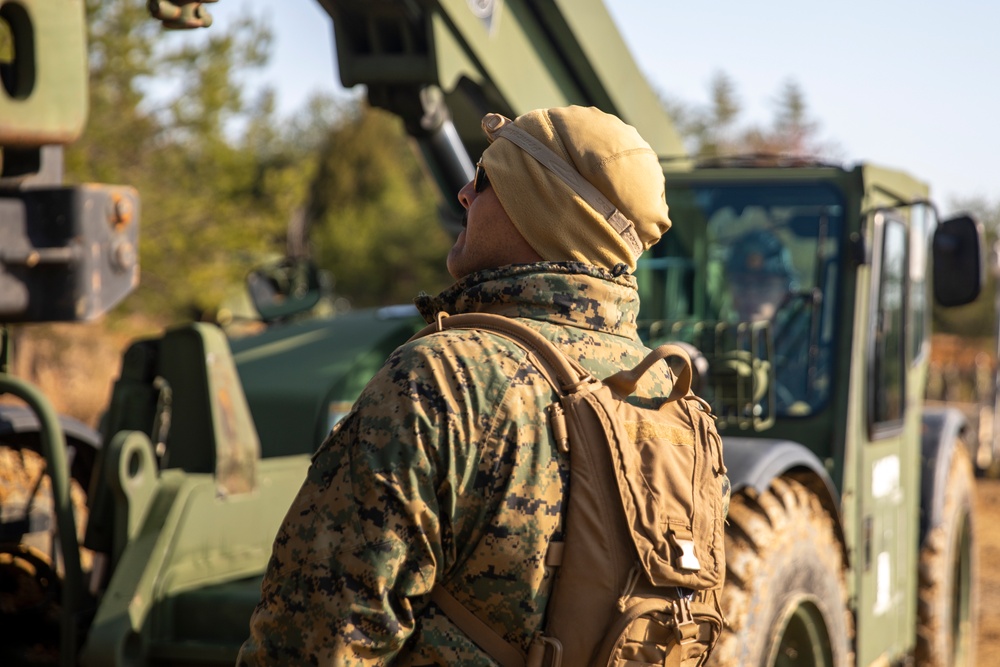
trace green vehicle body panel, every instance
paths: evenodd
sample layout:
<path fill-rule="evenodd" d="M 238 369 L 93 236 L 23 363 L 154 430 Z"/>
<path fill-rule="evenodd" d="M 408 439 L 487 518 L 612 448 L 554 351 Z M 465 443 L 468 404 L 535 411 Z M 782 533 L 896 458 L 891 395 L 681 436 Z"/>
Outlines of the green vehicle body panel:
<path fill-rule="evenodd" d="M 260 572 L 269 557 L 274 534 L 304 476 L 309 460 L 307 456 L 283 457 L 261 462 L 259 483 L 254 492 L 220 497 L 214 475 L 167 469 L 157 474 L 151 444 L 144 433 L 121 431 L 105 451 L 105 479 L 120 495 L 118 507 L 128 507 L 130 515 L 117 526 L 123 548 L 80 656 L 81 665 L 168 664 L 232 664 L 247 631 L 247 619 L 259 599 Z"/>
<path fill-rule="evenodd" d="M 116 383 L 106 432 L 113 434 L 101 451 L 91 489 L 91 514 L 85 544 L 110 555 L 111 576 L 81 655 L 82 665 L 129 664 L 153 659 L 180 664 L 232 664 L 259 592 L 259 577 L 268 558 L 276 530 L 303 478 L 310 459 L 307 454 L 260 459 L 256 433 L 225 336 L 216 326 L 197 324 L 170 330 L 162 338 L 139 341 L 127 351 L 121 379 Z M 171 386 L 173 411 L 165 438 L 141 407 L 163 409 L 162 387 Z M 194 612 L 206 600 L 214 605 Z M 213 622 L 201 624 L 207 613 Z M 132 424 L 145 423 L 146 432 Z"/>
<path fill-rule="evenodd" d="M 482 88 L 489 102 L 498 105 L 495 110 L 517 113 L 541 106 L 561 106 L 569 104 L 592 104 L 627 118 L 660 155 L 683 156 L 686 152 L 677 130 L 635 62 L 604 5 L 598 0 L 511 0 L 501 3 L 479 3 L 496 9 L 490 16 L 477 16 L 465 0 L 444 0 L 439 3 L 421 3 L 418 19 L 403 3 L 386 3 L 377 8 L 368 3 L 317 0 L 334 18 L 335 44 L 342 85 L 389 86 L 398 90 L 408 85 L 435 85 L 442 89 L 459 125 L 459 134 L 467 145 L 485 145 L 477 115 L 462 113 L 467 109 L 459 101 L 463 79 Z"/>
<path fill-rule="evenodd" d="M 294 453 L 311 453 L 327 434 L 336 418 L 343 414 L 392 351 L 424 325 L 414 308 L 399 307 L 350 312 L 328 320 L 313 320 L 275 327 L 257 336 L 234 339 L 231 343 L 240 378 L 248 390 L 248 398 L 262 445 L 262 456 L 266 458 Z"/>
<path fill-rule="evenodd" d="M 88 111 L 86 29 L 83 0 L 20 0 L 0 7 L 0 16 L 11 29 L 5 57 L 10 59 L 12 71 L 4 75 L 4 85 L 0 87 L 0 145 L 11 147 L 29 147 L 47 144 L 64 144 L 75 140 L 82 131 Z"/>

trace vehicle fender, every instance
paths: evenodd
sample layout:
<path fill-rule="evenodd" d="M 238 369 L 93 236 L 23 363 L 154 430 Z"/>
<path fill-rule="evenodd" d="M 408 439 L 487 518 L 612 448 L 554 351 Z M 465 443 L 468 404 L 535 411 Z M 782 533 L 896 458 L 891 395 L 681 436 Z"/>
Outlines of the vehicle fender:
<path fill-rule="evenodd" d="M 764 493 L 774 479 L 784 476 L 793 476 L 796 480 L 805 484 L 812 490 L 833 519 L 837 538 L 845 548 L 845 559 L 847 555 L 840 508 L 840 496 L 829 474 L 818 456 L 802 444 L 790 440 L 740 437 L 723 437 L 724 458 L 733 493 L 749 488 L 755 489 L 757 493 Z"/>
<path fill-rule="evenodd" d="M 725 437 L 723 441 L 724 458 L 733 491 L 752 486 L 760 493 L 766 491 L 772 480 L 790 471 L 803 471 L 816 476 L 823 484 L 825 495 L 835 506 L 839 506 L 839 494 L 821 461 L 813 452 L 801 444 L 790 440 L 736 437 Z"/>
<path fill-rule="evenodd" d="M 959 410 L 952 407 L 925 407 L 922 416 L 921 451 L 921 480 L 919 544 L 923 544 L 925 538 L 932 529 L 940 524 L 943 518 L 944 492 L 954 451 L 967 424 L 966 416 Z"/>
<path fill-rule="evenodd" d="M 24 406 L 0 404 L 0 440 L 5 436 L 39 433 L 40 425 L 37 416 L 32 410 Z M 80 442 L 92 448 L 95 452 L 101 448 L 102 440 L 100 433 L 74 418 L 59 414 L 59 423 L 67 439 Z"/>

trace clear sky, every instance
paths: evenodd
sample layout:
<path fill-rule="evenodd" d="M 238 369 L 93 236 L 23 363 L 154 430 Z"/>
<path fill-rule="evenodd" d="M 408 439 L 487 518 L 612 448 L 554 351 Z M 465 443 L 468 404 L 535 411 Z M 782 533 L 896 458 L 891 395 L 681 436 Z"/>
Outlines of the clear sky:
<path fill-rule="evenodd" d="M 837 145 L 845 162 L 869 161 L 904 170 L 928 182 L 943 212 L 950 211 L 955 198 L 981 197 L 1000 204 L 1000 0 L 845 0 L 830 2 L 718 0 L 710 3 L 687 0 L 604 0 L 641 68 L 657 90 L 688 103 L 705 104 L 712 75 L 722 70 L 732 78 L 746 110 L 743 120 L 763 123 L 771 120 L 774 100 L 785 80 L 793 79 L 801 86 L 811 113 L 820 123 L 820 139 Z M 271 65 L 259 76 L 278 89 L 281 110 L 295 110 L 313 91 L 341 92 L 333 54 L 331 21 L 314 0 L 223 0 L 209 7 L 221 26 L 246 10 L 269 20 L 276 35 Z"/>

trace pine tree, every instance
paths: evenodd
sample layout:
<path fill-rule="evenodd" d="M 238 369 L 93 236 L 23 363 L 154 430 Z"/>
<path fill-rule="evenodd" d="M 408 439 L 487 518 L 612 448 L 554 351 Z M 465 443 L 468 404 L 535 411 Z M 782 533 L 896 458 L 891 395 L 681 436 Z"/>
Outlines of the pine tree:
<path fill-rule="evenodd" d="M 380 305 L 409 302 L 419 290 L 436 291 L 450 282 L 445 266 L 445 258 L 452 242 L 438 221 L 436 199 L 429 177 L 421 168 L 398 119 L 384 112 L 360 105 L 329 133 L 319 167 L 311 186 L 306 212 L 318 262 L 334 274 L 338 293 L 348 298 L 356 305 Z"/>
<path fill-rule="evenodd" d="M 784 83 L 775 101 L 775 113 L 770 126 L 739 124 L 744 110 L 735 84 L 728 75 L 720 71 L 710 81 L 708 106 L 698 106 L 667 98 L 664 103 L 685 140 L 692 155 L 700 159 L 736 158 L 751 159 L 760 164 L 791 160 L 821 160 L 837 152 L 836 146 L 818 141 L 819 123 L 810 116 L 804 92 L 795 81 L 789 80 Z"/>

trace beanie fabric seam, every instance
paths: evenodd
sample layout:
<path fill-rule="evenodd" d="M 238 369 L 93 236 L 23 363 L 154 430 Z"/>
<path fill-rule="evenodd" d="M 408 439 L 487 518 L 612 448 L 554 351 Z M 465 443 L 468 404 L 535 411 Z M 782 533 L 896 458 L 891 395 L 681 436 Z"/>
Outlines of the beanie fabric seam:
<path fill-rule="evenodd" d="M 650 149 L 640 147 L 619 152 L 601 159 L 598 163 L 598 166 L 603 167 L 619 159 L 639 154 L 650 154 L 656 157 L 656 153 Z"/>

